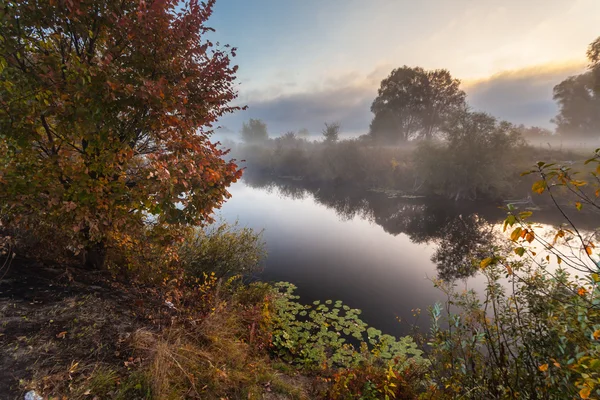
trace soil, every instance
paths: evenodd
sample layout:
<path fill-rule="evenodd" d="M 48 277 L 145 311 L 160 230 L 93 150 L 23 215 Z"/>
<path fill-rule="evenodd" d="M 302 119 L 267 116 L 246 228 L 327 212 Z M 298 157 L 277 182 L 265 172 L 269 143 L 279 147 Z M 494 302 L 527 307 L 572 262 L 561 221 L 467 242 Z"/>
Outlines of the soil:
<path fill-rule="evenodd" d="M 135 355 L 127 344 L 129 336 L 139 328 L 159 328 L 161 324 L 160 315 L 167 318 L 169 311 L 166 306 L 148 296 L 142 289 L 123 289 L 105 273 L 74 268 L 49 267 L 34 261 L 15 259 L 0 280 L 0 400 L 23 399 L 26 392 L 33 389 L 45 393 L 60 392 L 74 382 L 90 375 L 90 370 L 100 368 L 104 365 L 125 369 L 135 363 Z"/>

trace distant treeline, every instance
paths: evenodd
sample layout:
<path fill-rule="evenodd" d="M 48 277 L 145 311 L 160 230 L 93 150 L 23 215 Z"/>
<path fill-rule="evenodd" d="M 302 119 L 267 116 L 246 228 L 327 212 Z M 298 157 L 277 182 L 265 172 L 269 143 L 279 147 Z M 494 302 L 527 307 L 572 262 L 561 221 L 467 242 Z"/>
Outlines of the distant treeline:
<path fill-rule="evenodd" d="M 567 79 L 554 87 L 554 98 L 559 106 L 559 114 L 552 120 L 556 125 L 555 132 L 539 127 L 528 127 L 499 120 L 488 114 L 471 110 L 458 81 L 446 70 L 427 70 L 405 66 L 394 70 L 382 82 L 371 108 L 374 116 L 367 134 L 351 140 L 338 140 L 341 127 L 339 123 L 326 123 L 322 132 L 323 140 L 310 142 L 308 130 L 290 131 L 273 139 L 269 136 L 266 122 L 253 118 L 243 125 L 241 133 L 244 145 L 231 144 L 236 157 L 245 160 L 247 168 L 280 176 L 290 176 L 324 183 L 337 182 L 369 188 L 388 188 L 428 194 L 436 194 L 456 199 L 494 198 L 522 194 L 520 173 L 539 160 L 573 163 L 584 157 L 555 145 L 566 139 L 585 151 L 598 142 L 600 127 L 600 68 L 592 67 L 585 73 Z M 588 56 L 593 65 L 600 52 L 600 40 L 590 44 Z"/>
<path fill-rule="evenodd" d="M 570 163 L 584 158 L 576 152 L 527 145 L 512 125 L 498 122 L 485 114 L 469 113 L 457 121 L 457 128 L 443 141 L 424 140 L 400 146 L 374 145 L 362 139 L 354 139 L 331 142 L 308 141 L 289 134 L 273 139 L 251 144 L 227 143 L 232 149 L 231 156 L 244 161 L 241 165 L 245 166 L 248 172 L 276 177 L 286 177 L 324 185 L 349 185 L 365 189 L 393 189 L 413 194 L 437 195 L 455 199 L 501 199 L 523 197 L 529 192 L 533 177 L 521 177 L 520 174 L 540 159 L 562 163 Z"/>

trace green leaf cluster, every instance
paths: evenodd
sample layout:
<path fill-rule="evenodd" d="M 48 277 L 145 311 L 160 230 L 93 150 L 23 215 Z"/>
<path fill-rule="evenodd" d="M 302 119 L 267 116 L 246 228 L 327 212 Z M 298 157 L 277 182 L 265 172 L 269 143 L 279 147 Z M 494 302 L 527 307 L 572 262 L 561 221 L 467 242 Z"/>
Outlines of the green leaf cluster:
<path fill-rule="evenodd" d="M 351 308 L 340 301 L 325 300 L 325 302 L 317 301 L 309 305 L 298 302 L 298 296 L 294 295 L 295 286 L 288 283 L 276 283 L 275 315 L 273 319 L 273 345 L 275 354 L 285 360 L 309 369 L 332 368 L 340 367 L 345 368 L 357 367 L 363 363 L 378 360 L 384 363 L 394 360 L 399 369 L 410 363 L 424 365 L 428 362 L 422 357 L 423 353 L 411 337 L 395 338 L 367 325 L 360 317 L 361 310 Z"/>

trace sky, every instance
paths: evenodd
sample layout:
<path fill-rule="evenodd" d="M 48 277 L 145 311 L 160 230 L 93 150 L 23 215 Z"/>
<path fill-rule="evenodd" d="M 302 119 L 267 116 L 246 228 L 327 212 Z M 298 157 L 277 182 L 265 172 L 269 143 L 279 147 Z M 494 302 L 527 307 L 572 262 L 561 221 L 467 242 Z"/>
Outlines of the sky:
<path fill-rule="evenodd" d="M 381 81 L 395 68 L 405 65 L 428 69 L 445 68 L 461 81 L 469 103 L 473 108 L 513 122 L 552 128 L 550 120 L 556 113 L 556 106 L 552 100 L 552 87 L 565 78 L 584 71 L 586 66 L 585 54 L 588 44 L 600 35 L 600 0 L 321 0 L 218 0 L 209 25 L 215 29 L 214 40 L 237 47 L 239 104 L 248 105 L 248 110 L 224 117 L 220 123 L 235 132 L 239 132 L 242 122 L 250 118 L 259 118 L 267 122 L 271 136 L 276 136 L 287 131 L 306 128 L 315 133 L 319 132 L 325 122 L 340 122 L 344 133 L 366 134 L 372 115 L 369 110 Z"/>

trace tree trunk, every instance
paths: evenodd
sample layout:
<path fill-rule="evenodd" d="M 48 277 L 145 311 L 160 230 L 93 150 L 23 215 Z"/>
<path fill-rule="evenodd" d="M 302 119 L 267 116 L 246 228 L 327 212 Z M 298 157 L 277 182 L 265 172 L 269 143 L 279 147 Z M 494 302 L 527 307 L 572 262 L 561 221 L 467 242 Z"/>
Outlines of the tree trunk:
<path fill-rule="evenodd" d="M 104 268 L 106 257 L 106 248 L 104 242 L 96 242 L 98 243 L 93 243 L 87 246 L 84 253 L 84 268 L 91 270 L 99 270 Z"/>

